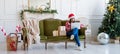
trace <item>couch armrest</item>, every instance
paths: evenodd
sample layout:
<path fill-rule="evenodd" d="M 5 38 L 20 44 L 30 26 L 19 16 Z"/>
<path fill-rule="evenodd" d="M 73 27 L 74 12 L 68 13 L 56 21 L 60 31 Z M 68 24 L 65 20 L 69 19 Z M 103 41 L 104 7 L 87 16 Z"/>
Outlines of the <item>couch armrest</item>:
<path fill-rule="evenodd" d="M 86 27 L 82 27 L 79 31 L 79 35 L 85 35 L 85 33 Z"/>

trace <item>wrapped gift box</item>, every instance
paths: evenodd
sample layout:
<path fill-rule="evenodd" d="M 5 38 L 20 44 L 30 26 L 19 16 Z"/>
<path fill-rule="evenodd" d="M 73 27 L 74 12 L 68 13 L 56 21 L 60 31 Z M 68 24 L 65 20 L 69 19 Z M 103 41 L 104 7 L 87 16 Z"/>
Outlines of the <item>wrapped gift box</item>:
<path fill-rule="evenodd" d="M 66 31 L 65 28 L 65 26 L 59 26 L 58 29 L 60 31 Z"/>
<path fill-rule="evenodd" d="M 59 36 L 66 36 L 66 31 L 59 31 Z"/>
<path fill-rule="evenodd" d="M 54 30 L 53 32 L 53 36 L 58 36 L 58 30 Z"/>
<path fill-rule="evenodd" d="M 58 29 L 58 35 L 61 36 L 66 36 L 66 33 L 65 26 L 59 26 Z"/>
<path fill-rule="evenodd" d="M 114 40 L 115 44 L 119 44 L 120 43 L 119 40 Z"/>

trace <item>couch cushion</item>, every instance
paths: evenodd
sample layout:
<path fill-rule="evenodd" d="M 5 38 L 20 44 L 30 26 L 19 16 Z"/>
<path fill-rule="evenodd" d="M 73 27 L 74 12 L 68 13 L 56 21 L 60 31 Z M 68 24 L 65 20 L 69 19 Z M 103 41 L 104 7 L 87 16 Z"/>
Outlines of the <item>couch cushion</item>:
<path fill-rule="evenodd" d="M 47 40 L 46 41 L 46 36 L 40 36 L 41 40 L 40 38 L 41 42 L 49 41 L 47 42 L 53 42 L 62 41 L 66 41 L 68 38 L 65 36 L 57 36 L 55 37 L 51 36 L 47 36 Z M 84 40 L 85 36 L 84 35 L 80 35 L 79 38 L 80 40 Z"/>
<path fill-rule="evenodd" d="M 44 22 L 44 35 L 48 36 L 52 36 L 53 34 L 52 35 L 53 30 L 58 30 L 58 27 L 61 26 L 61 20 L 57 19 L 45 19 Z"/>

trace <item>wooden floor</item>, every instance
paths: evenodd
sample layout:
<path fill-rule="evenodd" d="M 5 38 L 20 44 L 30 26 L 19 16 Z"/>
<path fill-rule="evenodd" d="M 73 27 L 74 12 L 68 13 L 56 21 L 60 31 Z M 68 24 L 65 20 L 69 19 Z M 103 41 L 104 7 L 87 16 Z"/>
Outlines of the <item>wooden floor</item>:
<path fill-rule="evenodd" d="M 83 42 L 81 43 L 82 45 L 82 49 L 83 47 L 82 51 L 76 50 L 77 47 L 75 43 L 71 42 L 68 43 L 68 49 L 65 49 L 64 46 L 64 42 L 56 43 L 48 43 L 48 48 L 49 49 L 45 50 L 44 45 L 44 43 L 36 44 L 31 45 L 28 50 L 24 51 L 24 49 L 23 51 L 21 47 L 22 43 L 19 43 L 18 46 L 18 50 L 16 51 L 7 51 L 6 48 L 6 43 L 5 42 L 1 42 L 0 45 L 0 54 L 120 54 L 120 44 L 112 44 L 102 45 L 95 43 L 87 43 L 87 48 L 84 49 L 83 46 Z"/>

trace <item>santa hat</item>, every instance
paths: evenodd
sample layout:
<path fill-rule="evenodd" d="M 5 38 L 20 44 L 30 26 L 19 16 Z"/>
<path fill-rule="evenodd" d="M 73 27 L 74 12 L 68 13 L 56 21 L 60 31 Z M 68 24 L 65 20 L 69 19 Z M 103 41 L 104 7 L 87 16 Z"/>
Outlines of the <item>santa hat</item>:
<path fill-rule="evenodd" d="M 75 15 L 72 13 L 68 15 L 68 18 L 75 18 Z"/>

